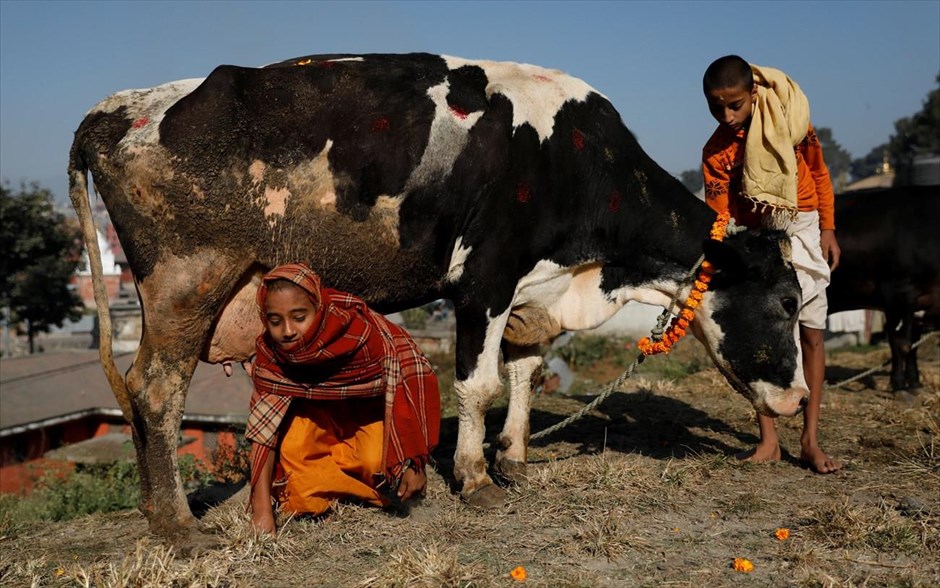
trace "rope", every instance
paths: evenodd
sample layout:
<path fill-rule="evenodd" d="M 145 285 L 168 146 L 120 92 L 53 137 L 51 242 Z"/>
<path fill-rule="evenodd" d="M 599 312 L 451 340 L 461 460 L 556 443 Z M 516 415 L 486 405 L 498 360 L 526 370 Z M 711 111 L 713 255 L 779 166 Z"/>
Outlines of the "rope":
<path fill-rule="evenodd" d="M 836 384 L 826 386 L 825 389 L 833 389 L 842 387 L 850 383 L 854 382 L 874 373 L 889 365 L 891 361 L 890 357 L 888 360 L 881 364 Z M 939 333 L 935 331 L 924 335 L 914 344 L 912 345 L 911 349 L 914 350 L 926 341 Z"/>

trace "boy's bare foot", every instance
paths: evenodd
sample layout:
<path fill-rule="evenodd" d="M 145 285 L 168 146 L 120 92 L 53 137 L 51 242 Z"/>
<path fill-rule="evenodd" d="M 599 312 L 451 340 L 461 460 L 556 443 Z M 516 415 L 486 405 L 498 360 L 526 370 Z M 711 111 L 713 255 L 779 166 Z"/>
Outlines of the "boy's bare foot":
<path fill-rule="evenodd" d="M 832 473 L 839 470 L 842 466 L 840 462 L 830 457 L 817 445 L 802 447 L 801 452 L 800 461 L 805 464 L 812 470 L 817 473 L 822 474 Z"/>
<path fill-rule="evenodd" d="M 758 463 L 763 462 L 780 461 L 782 456 L 779 444 L 774 443 L 772 444 L 760 444 L 749 450 L 740 453 L 735 456 L 738 460 Z"/>

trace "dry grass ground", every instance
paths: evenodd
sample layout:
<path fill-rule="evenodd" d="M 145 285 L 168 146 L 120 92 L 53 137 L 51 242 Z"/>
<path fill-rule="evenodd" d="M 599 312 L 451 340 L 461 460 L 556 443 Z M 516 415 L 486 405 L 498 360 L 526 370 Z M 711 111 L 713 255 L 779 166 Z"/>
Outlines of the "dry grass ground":
<path fill-rule="evenodd" d="M 242 497 L 210 510 L 203 522 L 223 539 L 221 548 L 186 558 L 149 536 L 145 522 L 136 511 L 93 515 L 63 523 L 42 523 L 6 529 L 0 540 L 0 586 L 198 586 L 493 587 L 518 585 L 509 572 L 522 565 L 529 586 L 940 586 L 940 353 L 935 339 L 920 350 L 925 388 L 918 396 L 897 399 L 889 390 L 885 371 L 826 394 L 821 433 L 823 446 L 845 464 L 843 471 L 825 477 L 812 474 L 795 462 L 802 419 L 782 419 L 779 424 L 787 456 L 774 465 L 741 464 L 732 456 L 757 441 L 752 412 L 707 363 L 697 342 L 682 342 L 672 356 L 645 363 L 625 387 L 582 420 L 533 444 L 529 480 L 511 488 L 507 505 L 490 512 L 475 511 L 458 500 L 449 477 L 456 432 L 455 418 L 445 418 L 437 473 L 432 473 L 428 495 L 404 518 L 345 504 L 321 520 L 284 520 L 276 542 L 250 533 Z M 542 430 L 590 401 L 591 382 L 581 382 L 570 396 L 542 394 L 534 400 L 532 431 Z M 887 359 L 887 347 L 831 354 L 829 379 L 850 376 Z M 600 363 L 577 375 L 604 383 L 624 367 Z M 490 435 L 497 433 L 505 410 L 495 406 L 488 417 Z M 733 570 L 735 558 L 746 558 L 755 566 L 749 574 Z M 774 536 L 781 527 L 790 530 L 786 541 Z"/>

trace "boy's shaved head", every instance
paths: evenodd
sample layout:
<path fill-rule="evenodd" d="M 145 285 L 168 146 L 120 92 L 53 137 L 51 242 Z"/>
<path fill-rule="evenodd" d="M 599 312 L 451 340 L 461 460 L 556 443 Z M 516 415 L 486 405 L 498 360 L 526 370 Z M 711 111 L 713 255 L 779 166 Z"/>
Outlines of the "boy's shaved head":
<path fill-rule="evenodd" d="M 719 58 L 710 64 L 703 77 L 703 91 L 707 95 L 714 90 L 729 88 L 739 88 L 749 91 L 753 88 L 754 82 L 751 68 L 747 61 L 736 55 L 730 55 Z"/>

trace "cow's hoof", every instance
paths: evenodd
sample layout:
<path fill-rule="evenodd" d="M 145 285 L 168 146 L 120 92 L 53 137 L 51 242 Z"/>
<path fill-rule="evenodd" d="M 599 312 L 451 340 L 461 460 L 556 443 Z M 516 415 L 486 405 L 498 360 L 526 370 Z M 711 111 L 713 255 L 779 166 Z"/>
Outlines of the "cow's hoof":
<path fill-rule="evenodd" d="M 168 537 L 169 541 L 178 551 L 182 556 L 189 557 L 194 557 L 221 548 L 225 543 L 222 537 L 202 531 L 198 528 L 186 528 L 180 530 Z"/>
<path fill-rule="evenodd" d="M 516 484 L 523 482 L 527 479 L 527 463 L 508 459 L 498 459 L 494 467 L 497 474 L 500 478 L 508 482 Z"/>
<path fill-rule="evenodd" d="M 488 484 L 465 496 L 464 499 L 470 506 L 481 509 L 490 509 L 498 507 L 505 503 L 507 492 L 494 484 Z"/>

